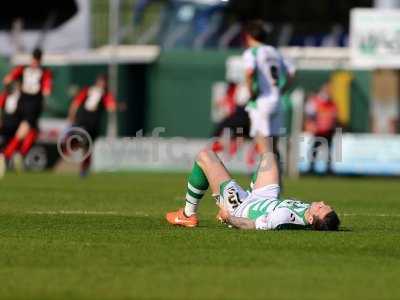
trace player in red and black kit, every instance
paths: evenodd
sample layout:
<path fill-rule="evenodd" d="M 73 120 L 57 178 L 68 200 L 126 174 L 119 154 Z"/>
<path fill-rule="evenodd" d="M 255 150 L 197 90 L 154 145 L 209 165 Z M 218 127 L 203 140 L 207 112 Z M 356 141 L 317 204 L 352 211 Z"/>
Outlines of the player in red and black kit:
<path fill-rule="evenodd" d="M 4 148 L 8 143 L 14 136 L 16 132 L 21 121 L 21 106 L 19 105 L 20 95 L 20 83 L 18 82 L 12 86 L 7 87 L 4 91 L 0 93 L 0 151 L 3 151 Z"/>
<path fill-rule="evenodd" d="M 68 119 L 73 126 L 81 128 L 88 132 L 93 142 L 98 137 L 99 136 L 102 116 L 105 111 L 110 112 L 115 112 L 117 104 L 115 98 L 107 89 L 107 77 L 104 75 L 99 75 L 96 79 L 95 84 L 89 87 L 83 88 L 76 96 L 73 100 L 70 107 Z M 86 176 L 89 170 L 91 162 L 91 154 L 81 163 L 81 176 Z M 88 145 L 81 145 L 84 147 Z"/>
<path fill-rule="evenodd" d="M 32 59 L 30 64 L 26 66 L 19 66 L 14 68 L 4 79 L 3 83 L 6 87 L 16 82 L 20 82 L 21 86 L 21 95 L 20 99 L 21 115 L 21 121 L 16 133 L 4 149 L 0 158 L 0 169 L 4 167 L 4 161 L 11 159 L 18 151 L 23 157 L 27 154 L 37 138 L 38 134 L 38 121 L 43 109 L 44 98 L 50 95 L 52 88 L 52 75 L 50 70 L 41 66 L 42 52 L 40 49 L 35 49 L 32 55 Z"/>

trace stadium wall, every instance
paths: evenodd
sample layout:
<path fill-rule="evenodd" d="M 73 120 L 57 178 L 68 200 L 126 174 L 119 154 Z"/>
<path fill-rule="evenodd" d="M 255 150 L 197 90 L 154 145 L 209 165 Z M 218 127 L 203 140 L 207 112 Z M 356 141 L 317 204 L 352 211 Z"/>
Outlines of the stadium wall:
<path fill-rule="evenodd" d="M 214 83 L 225 79 L 225 65 L 226 59 L 237 52 L 205 51 L 181 51 L 173 51 L 163 52 L 156 63 L 149 66 L 148 91 L 148 104 L 146 107 L 146 122 L 145 126 L 146 132 L 150 132 L 153 128 L 160 127 L 166 128 L 165 136 L 200 137 L 208 137 L 212 129 L 212 124 L 210 120 L 211 104 L 211 88 Z"/>
<path fill-rule="evenodd" d="M 119 80 L 117 96 L 121 109 L 118 115 L 119 136 L 131 136 L 144 127 L 144 106 L 146 102 L 146 73 L 147 69 L 144 64 L 121 64 L 118 68 L 118 74 Z M 107 64 L 77 64 L 75 65 L 58 65 L 50 66 L 54 75 L 54 89 L 48 103 L 48 107 L 45 116 L 49 117 L 64 118 L 66 117 L 69 105 L 72 99 L 79 89 L 93 83 L 97 75 L 101 73 L 107 73 Z M 103 132 L 105 132 L 105 126 L 106 122 L 103 122 Z"/>

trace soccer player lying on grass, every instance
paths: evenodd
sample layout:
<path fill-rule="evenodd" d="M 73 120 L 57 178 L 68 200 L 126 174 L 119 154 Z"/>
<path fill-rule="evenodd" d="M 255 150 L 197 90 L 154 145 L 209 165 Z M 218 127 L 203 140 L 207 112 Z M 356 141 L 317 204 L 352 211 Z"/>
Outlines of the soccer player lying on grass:
<path fill-rule="evenodd" d="M 279 180 L 279 174 L 275 156 L 270 153 L 265 154 L 262 158 L 255 181 L 253 190 L 249 192 L 240 187 L 232 178 L 216 154 L 210 151 L 203 150 L 199 153 L 188 181 L 185 207 L 175 212 L 167 213 L 166 218 L 169 224 L 195 228 L 198 224 L 197 209 L 200 201 L 210 184 L 220 210 L 217 219 L 240 229 L 258 229 L 262 230 L 287 229 L 338 230 L 340 222 L 338 217 L 334 210 L 323 202 L 314 202 L 310 204 L 288 199 L 284 200 L 279 198 L 280 188 L 278 184 Z"/>

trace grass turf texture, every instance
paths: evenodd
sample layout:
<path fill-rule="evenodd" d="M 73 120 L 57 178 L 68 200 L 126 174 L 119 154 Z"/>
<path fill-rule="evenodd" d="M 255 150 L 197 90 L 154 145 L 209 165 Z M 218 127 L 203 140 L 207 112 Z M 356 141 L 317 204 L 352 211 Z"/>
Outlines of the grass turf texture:
<path fill-rule="evenodd" d="M 178 174 L 106 174 L 93 176 L 83 181 L 75 177 L 49 174 L 35 174 L 17 175 L 9 174 L 0 184 L 0 299 L 7 299 L 326 299 L 399 299 L 400 250 L 400 186 L 397 179 L 308 178 L 285 183 L 287 194 L 303 199 L 316 200 L 325 199 L 337 208 L 342 217 L 344 231 L 333 233 L 299 231 L 283 232 L 243 232 L 226 228 L 216 223 L 214 202 L 208 194 L 203 201 L 200 212 L 201 226 L 196 229 L 175 228 L 167 225 L 164 219 L 164 212 L 181 206 L 185 188 L 185 176 Z M 243 177 L 238 179 L 241 183 L 248 181 Z"/>

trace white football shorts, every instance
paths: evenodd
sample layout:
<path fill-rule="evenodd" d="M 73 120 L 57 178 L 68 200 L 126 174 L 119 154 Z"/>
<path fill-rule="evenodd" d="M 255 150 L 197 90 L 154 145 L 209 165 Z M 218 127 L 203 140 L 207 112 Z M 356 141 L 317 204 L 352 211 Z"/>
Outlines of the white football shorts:
<path fill-rule="evenodd" d="M 274 95 L 268 96 L 262 96 L 257 99 L 255 105 L 249 105 L 247 109 L 249 115 L 250 121 L 250 136 L 255 138 L 258 134 L 264 137 L 272 137 L 284 135 L 283 112 L 282 106 L 279 99 L 279 95 Z"/>

